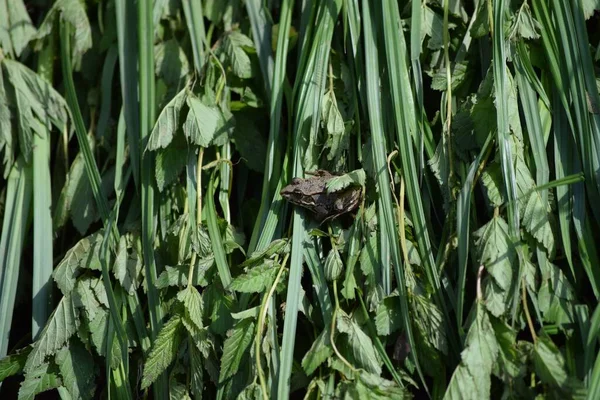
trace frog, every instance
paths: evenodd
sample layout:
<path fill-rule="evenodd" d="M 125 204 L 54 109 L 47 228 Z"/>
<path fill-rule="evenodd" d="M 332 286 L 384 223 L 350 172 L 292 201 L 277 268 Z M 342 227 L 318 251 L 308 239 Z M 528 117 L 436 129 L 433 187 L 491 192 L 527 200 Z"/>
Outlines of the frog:
<path fill-rule="evenodd" d="M 290 184 L 283 188 L 280 192 L 281 196 L 291 203 L 312 211 L 317 221 L 321 224 L 327 221 L 354 210 L 361 202 L 363 193 L 361 187 L 353 186 L 348 187 L 341 190 L 328 193 L 326 185 L 329 180 L 336 176 L 328 171 L 324 170 L 319 170 L 312 172 L 307 172 L 311 177 L 306 179 L 298 178 L 293 178 Z"/>

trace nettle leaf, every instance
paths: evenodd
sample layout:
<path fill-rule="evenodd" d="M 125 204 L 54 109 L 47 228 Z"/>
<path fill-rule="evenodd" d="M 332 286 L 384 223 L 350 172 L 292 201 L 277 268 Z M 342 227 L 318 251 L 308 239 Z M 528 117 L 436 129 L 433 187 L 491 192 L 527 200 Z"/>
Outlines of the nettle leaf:
<path fill-rule="evenodd" d="M 177 286 L 182 287 L 188 285 L 189 264 L 184 265 L 170 266 L 165 266 L 165 270 L 161 273 L 156 282 L 157 288 L 162 289 L 171 286 Z M 214 261 L 214 257 L 208 257 L 203 259 L 197 260 L 197 263 L 194 269 L 194 275 L 192 284 L 196 286 L 207 286 L 208 282 L 205 275 L 215 265 Z"/>
<path fill-rule="evenodd" d="M 280 265 L 269 259 L 264 261 L 264 264 L 252 268 L 245 273 L 235 278 L 230 284 L 229 289 L 245 293 L 260 293 L 271 287 L 278 272 Z"/>
<path fill-rule="evenodd" d="M 101 270 L 101 265 L 99 257 L 99 251 L 103 236 L 99 233 L 95 233 L 80 240 L 77 244 L 67 251 L 63 259 L 54 270 L 53 277 L 57 285 L 64 295 L 69 294 L 75 287 L 76 278 L 81 274 L 83 269 Z"/>
<path fill-rule="evenodd" d="M 104 308 L 96 314 L 95 318 L 89 322 L 89 327 L 91 342 L 99 355 L 106 357 L 110 354 L 111 366 L 116 368 L 121 360 L 121 352 L 118 340 L 113 340 L 113 347 L 109 354 L 107 351 L 108 337 L 108 332 L 109 310 Z"/>
<path fill-rule="evenodd" d="M 534 367 L 536 372 L 544 383 L 566 391 L 569 378 L 566 369 L 566 364 L 563 355 L 553 342 L 548 338 L 540 335 L 534 346 L 533 361 Z"/>
<path fill-rule="evenodd" d="M 232 31 L 231 33 L 227 34 L 223 40 L 223 46 L 232 68 L 233 73 L 240 78 L 247 79 L 253 76 L 252 66 L 250 58 L 244 49 L 244 47 L 253 48 L 255 44 L 249 38 L 238 31 Z"/>
<path fill-rule="evenodd" d="M 326 184 L 327 192 L 332 193 L 342 190 L 350 186 L 365 186 L 366 176 L 364 169 L 358 169 L 339 176 L 335 176 L 328 180 Z"/>
<path fill-rule="evenodd" d="M 186 102 L 188 94 L 188 89 L 184 88 L 162 109 L 150 136 L 147 147 L 147 150 L 153 151 L 162 148 L 166 148 L 171 142 L 180 126 L 180 113 L 182 108 Z"/>
<path fill-rule="evenodd" d="M 380 362 L 377 357 L 375 349 L 369 336 L 362 330 L 358 324 L 345 313 L 343 311 L 338 314 L 336 322 L 337 322 L 336 326 L 339 331 L 347 335 L 348 343 L 354 359 L 360 367 L 371 373 L 381 374 L 381 367 Z"/>
<path fill-rule="evenodd" d="M 443 321 L 443 315 L 436 305 L 430 300 L 420 295 L 413 295 L 411 298 L 411 305 L 414 311 L 414 317 L 412 320 L 414 324 L 424 337 L 431 345 L 442 353 L 447 354 L 447 341 L 446 332 Z M 398 325 L 400 325 L 400 315 L 398 315 Z"/>
<path fill-rule="evenodd" d="M 170 92 L 174 89 L 176 90 L 183 86 L 186 78 L 190 71 L 190 67 L 189 62 L 184 51 L 175 39 L 170 39 L 154 45 L 154 52 L 156 75 L 164 81 L 169 89 L 167 90 Z"/>
<path fill-rule="evenodd" d="M 498 363 L 494 367 L 494 374 L 507 382 L 525 373 L 526 365 L 526 360 L 522 359 L 522 355 L 519 351 L 516 344 L 516 332 L 507 324 L 503 321 L 492 317 L 490 320 L 495 332 L 495 335 L 498 342 L 499 352 Z"/>
<path fill-rule="evenodd" d="M 237 323 L 229 336 L 225 341 L 223 347 L 223 352 L 221 360 L 221 367 L 219 379 L 219 384 L 222 384 L 231 377 L 235 375 L 239 369 L 242 358 L 247 350 L 252 341 L 254 332 L 254 321 L 251 319 L 244 319 Z"/>
<path fill-rule="evenodd" d="M 58 375 L 58 371 L 55 366 L 45 363 L 34 368 L 25 374 L 25 378 L 20 387 L 18 396 L 18 400 L 34 400 L 37 394 L 53 389 L 58 388 L 62 383 Z"/>
<path fill-rule="evenodd" d="M 430 37 L 427 47 L 432 50 L 438 50 L 442 48 L 443 44 L 443 38 L 442 34 L 443 30 L 443 19 L 441 15 L 437 13 L 429 7 L 424 6 L 422 10 L 421 40 L 422 43 L 426 35 Z"/>
<path fill-rule="evenodd" d="M 30 18 L 23 0 L 0 0 L 0 46 L 3 50 L 5 54 L 14 54 L 18 58 L 22 51 L 36 34 L 36 30 Z"/>
<path fill-rule="evenodd" d="M 92 47 L 92 37 L 90 24 L 86 12 L 84 3 L 78 0 L 57 0 L 47 14 L 38 31 L 37 37 L 40 39 L 50 34 L 54 31 L 55 21 L 60 16 L 61 21 L 69 23 L 74 29 L 74 36 L 72 52 L 73 61 L 76 66 L 80 64 L 83 54 Z"/>
<path fill-rule="evenodd" d="M 85 276 L 82 278 L 77 280 L 73 296 L 73 302 L 76 307 L 80 308 L 84 308 L 89 321 L 94 319 L 97 313 L 102 311 L 102 306 L 100 302 L 97 298 L 94 289 L 96 285 L 103 285 L 102 281 L 95 277 Z"/>
<path fill-rule="evenodd" d="M 115 277 L 128 294 L 133 295 L 135 291 L 140 285 L 140 276 L 143 266 L 142 258 L 135 249 L 132 249 L 131 253 L 128 251 L 127 238 L 124 234 L 120 238 L 116 256 L 113 266 L 113 273 Z"/>
<path fill-rule="evenodd" d="M 202 355 L 200 351 L 196 345 L 191 345 L 193 346 L 189 346 L 190 360 L 190 384 L 193 395 L 194 393 L 194 398 L 200 399 L 203 392 L 204 392 L 203 377 L 203 359 Z"/>
<path fill-rule="evenodd" d="M 489 22 L 488 5 L 484 3 L 479 3 L 476 12 L 475 20 L 470 28 L 470 32 L 473 38 L 479 38 L 488 35 L 489 31 Z"/>
<path fill-rule="evenodd" d="M 573 288 L 561 269 L 546 261 L 540 288 L 538 292 L 538 303 L 540 310 L 543 314 L 546 322 L 561 324 L 568 324 L 576 322 L 573 307 L 573 302 L 575 299 L 575 293 Z"/>
<path fill-rule="evenodd" d="M 82 399 L 92 398 L 95 390 L 95 369 L 94 360 L 92 356 L 85 348 L 81 342 L 77 340 L 71 340 L 69 344 L 56 353 L 56 362 L 59 368 L 62 379 L 62 383 L 73 399 L 84 398 Z"/>
<path fill-rule="evenodd" d="M 302 367 L 307 375 L 311 375 L 319 366 L 333 354 L 333 350 L 331 346 L 330 338 L 331 330 L 327 326 L 317 337 L 310 348 L 306 353 L 302 360 Z"/>
<path fill-rule="evenodd" d="M 468 72 L 470 71 L 467 60 L 459 63 L 453 63 L 451 67 L 451 87 L 453 90 L 457 88 L 466 80 Z M 431 88 L 435 90 L 442 91 L 447 91 L 447 78 L 446 67 L 441 68 L 437 69 L 435 73 L 432 78 Z"/>
<path fill-rule="evenodd" d="M 378 261 L 378 256 L 379 252 L 378 245 L 378 240 L 377 235 L 371 235 L 363 247 L 360 254 L 359 258 L 359 262 L 361 270 L 364 275 L 368 281 L 374 280 L 374 265 L 377 265 Z"/>
<path fill-rule="evenodd" d="M 493 162 L 486 168 L 484 170 L 481 176 L 481 181 L 486 192 L 487 198 L 490 203 L 494 207 L 500 207 L 505 201 L 505 196 L 503 186 L 503 181 L 501 167 L 498 162 Z"/>
<path fill-rule="evenodd" d="M 348 135 L 345 134 L 346 130 L 343 118 L 338 108 L 336 97 L 334 91 L 328 90 L 324 95 L 322 101 L 322 123 L 328 136 L 324 147 L 329 149 L 327 156 L 328 160 L 338 159 L 348 147 Z"/>
<path fill-rule="evenodd" d="M 163 192 L 165 188 L 175 182 L 183 170 L 187 162 L 187 157 L 184 156 L 188 153 L 188 146 L 184 138 L 180 136 L 177 136 L 166 149 L 157 151 L 155 167 L 155 177 L 158 188 L 160 192 Z"/>
<path fill-rule="evenodd" d="M 522 39 L 526 39 L 530 40 L 537 39 L 541 36 L 539 34 L 540 26 L 539 22 L 535 20 L 531 14 L 531 11 L 528 4 L 525 1 L 520 7 L 515 16 L 514 27 L 511 27 L 511 31 L 515 33 L 517 37 L 516 40 Z"/>
<path fill-rule="evenodd" d="M 341 382 L 336 390 L 336 398 L 345 399 L 359 399 L 382 400 L 392 399 L 399 400 L 413 398 L 410 394 L 406 392 L 404 388 L 398 386 L 395 382 L 387 380 L 376 375 L 368 373 L 364 371 L 360 371 L 357 378 L 353 380 L 346 380 Z"/>
<path fill-rule="evenodd" d="M 75 305 L 70 295 L 65 295 L 60 301 L 46 324 L 28 357 L 25 367 L 25 372 L 31 372 L 37 367 L 44 363 L 46 356 L 55 354 L 56 351 L 62 348 L 70 337 L 77 331 L 79 323 Z"/>
<path fill-rule="evenodd" d="M 530 195 L 526 205 L 523 211 L 522 223 L 525 230 L 533 236 L 539 244 L 541 244 L 546 250 L 548 255 L 551 256 L 555 253 L 555 244 L 554 237 L 549 218 L 548 205 L 543 202 L 539 192 L 533 191 Z"/>
<path fill-rule="evenodd" d="M 203 147 L 209 147 L 215 136 L 217 130 L 223 126 L 224 122 L 222 114 L 218 107 L 206 105 L 194 95 L 190 93 L 186 100 L 189 110 L 186 120 L 183 127 L 183 131 L 190 142 Z"/>
<path fill-rule="evenodd" d="M 8 377 L 22 372 L 26 362 L 28 356 L 34 347 L 28 346 L 21 349 L 12 354 L 0 359 L 0 382 L 4 381 Z"/>
<path fill-rule="evenodd" d="M 465 344 L 465 348 L 461 354 L 461 362 L 454 372 L 447 390 L 443 399 L 483 399 L 490 398 L 491 376 L 493 366 L 498 356 L 499 349 L 489 317 L 483 305 L 477 301 L 476 317 L 468 332 Z"/>
<path fill-rule="evenodd" d="M 212 332 L 214 332 L 219 335 L 224 336 L 228 330 L 232 327 L 233 323 L 232 311 L 234 306 L 233 298 L 229 295 L 224 294 L 223 290 L 219 287 L 213 284 L 206 286 L 202 294 L 205 306 L 205 318 L 209 318 L 211 321 L 210 327 Z"/>
<path fill-rule="evenodd" d="M 276 239 L 268 245 L 265 249 L 258 251 L 253 252 L 240 266 L 244 267 L 257 264 L 262 262 L 262 260 L 267 259 L 271 257 L 276 254 L 285 254 L 290 252 L 288 239 Z"/>
<path fill-rule="evenodd" d="M 203 309 L 203 303 L 201 295 L 195 287 L 190 285 L 188 286 L 177 294 L 177 298 L 184 306 L 185 314 L 185 318 L 194 323 L 199 330 L 204 326 L 202 321 Z"/>
<path fill-rule="evenodd" d="M 324 271 L 325 277 L 328 281 L 332 281 L 336 280 L 340 277 L 343 270 L 343 263 L 338 250 L 334 246 L 328 254 L 324 264 Z"/>
<path fill-rule="evenodd" d="M 496 216 L 489 222 L 474 233 L 476 238 L 476 245 L 478 250 L 480 262 L 485 268 L 492 278 L 495 285 L 488 290 L 488 286 L 486 286 L 486 304 L 491 313 L 498 317 L 506 311 L 506 298 L 513 283 L 514 266 L 516 262 L 516 251 L 510 239 L 508 232 L 508 225 L 500 216 Z M 503 300 L 500 304 L 497 302 L 488 302 L 488 295 L 498 294 L 498 290 L 501 293 Z"/>
<path fill-rule="evenodd" d="M 395 290 L 393 293 L 383 299 L 380 303 L 377 308 L 375 319 L 375 324 L 378 335 L 386 336 L 398 330 L 402 325 L 401 313 L 400 308 L 400 303 L 398 294 Z"/>
<path fill-rule="evenodd" d="M 162 327 L 155 341 L 144 367 L 143 375 L 141 385 L 142 390 L 149 387 L 157 378 L 160 374 L 164 372 L 167 368 L 176 358 L 183 336 L 182 321 L 180 316 L 175 315 Z"/>

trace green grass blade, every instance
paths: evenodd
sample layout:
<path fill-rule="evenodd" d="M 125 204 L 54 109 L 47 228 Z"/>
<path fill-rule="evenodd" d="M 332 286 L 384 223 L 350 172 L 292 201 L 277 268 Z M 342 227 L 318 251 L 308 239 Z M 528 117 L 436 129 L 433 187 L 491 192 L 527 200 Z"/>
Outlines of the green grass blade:
<path fill-rule="evenodd" d="M 118 45 L 121 91 L 123 100 L 124 114 L 126 123 L 129 148 L 129 156 L 135 183 L 137 188 L 139 188 L 140 182 L 141 148 L 139 132 L 140 132 L 140 120 L 138 102 L 138 86 L 139 86 L 137 69 L 138 55 L 137 32 L 137 23 L 135 3 L 127 0 L 115 0 L 116 21 Z"/>
<path fill-rule="evenodd" d="M 27 223 L 32 193 L 32 172 L 31 165 L 27 165 L 22 157 L 19 157 L 10 172 L 7 181 L 5 206 L 0 243 L 0 358 L 7 354 L 10 334 L 12 325 L 13 309 L 15 301 L 17 285 L 21 263 L 21 256 L 25 234 L 27 230 Z"/>
<path fill-rule="evenodd" d="M 206 199 L 206 215 L 208 231 L 211 242 L 217 268 L 221 282 L 224 288 L 228 288 L 232 279 L 230 270 L 223 245 L 220 229 L 218 228 L 217 215 L 214 199 L 215 191 L 215 175 L 214 172 L 210 179 Z"/>
<path fill-rule="evenodd" d="M 194 66 L 197 74 L 200 75 L 201 69 L 205 62 L 205 57 L 204 44 L 206 40 L 206 35 L 204 23 L 204 16 L 201 1 L 187 0 L 183 0 L 182 4 L 190 37 L 191 39 L 194 62 Z"/>
<path fill-rule="evenodd" d="M 258 56 L 262 73 L 265 93 L 270 100 L 272 96 L 272 85 L 274 73 L 274 65 L 273 54 L 271 46 L 272 25 L 265 14 L 268 12 L 262 0 L 248 0 L 245 2 L 251 26 L 254 43 Z M 279 39 L 278 46 L 279 48 Z"/>

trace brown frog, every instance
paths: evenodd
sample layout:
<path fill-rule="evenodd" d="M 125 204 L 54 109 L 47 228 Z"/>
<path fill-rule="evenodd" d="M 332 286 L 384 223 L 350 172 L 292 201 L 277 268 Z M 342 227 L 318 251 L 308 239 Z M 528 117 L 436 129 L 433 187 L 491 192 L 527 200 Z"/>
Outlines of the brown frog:
<path fill-rule="evenodd" d="M 329 172 L 324 170 L 318 170 L 311 173 L 312 177 L 305 179 L 297 178 L 293 178 L 291 183 L 282 189 L 280 193 L 282 197 L 294 204 L 308 209 L 314 213 L 318 222 L 322 223 L 350 211 L 354 210 L 360 202 L 362 197 L 362 191 L 360 187 L 352 186 L 330 193 L 327 192 L 326 183 L 335 176 Z"/>

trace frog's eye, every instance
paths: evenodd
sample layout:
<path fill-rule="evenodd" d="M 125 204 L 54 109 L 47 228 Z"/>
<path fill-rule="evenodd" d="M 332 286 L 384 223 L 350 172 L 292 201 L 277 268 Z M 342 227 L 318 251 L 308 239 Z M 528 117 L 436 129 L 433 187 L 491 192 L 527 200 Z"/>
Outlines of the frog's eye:
<path fill-rule="evenodd" d="M 291 182 L 291 184 L 296 185 L 300 184 L 302 180 L 299 178 L 293 178 Z"/>

